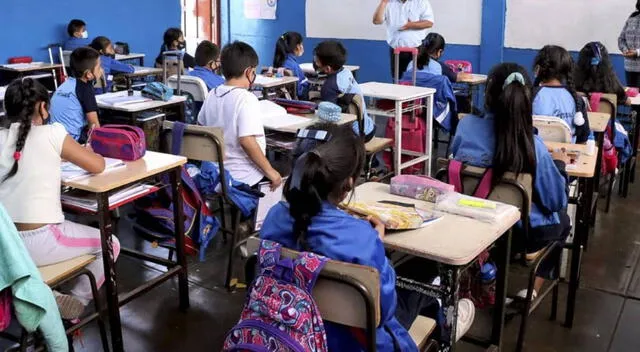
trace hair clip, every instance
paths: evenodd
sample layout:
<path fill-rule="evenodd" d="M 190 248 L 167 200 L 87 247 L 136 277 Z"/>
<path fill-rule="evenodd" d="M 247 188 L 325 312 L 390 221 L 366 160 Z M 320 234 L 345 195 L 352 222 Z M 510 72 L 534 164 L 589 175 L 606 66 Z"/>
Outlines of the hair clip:
<path fill-rule="evenodd" d="M 21 152 L 17 151 L 15 153 L 14 151 L 13 157 L 15 161 L 19 161 L 21 157 Z"/>
<path fill-rule="evenodd" d="M 506 78 L 504 83 L 503 86 L 503 90 L 510 84 L 516 81 L 520 83 L 524 86 L 526 83 L 524 77 L 521 73 L 517 72 L 513 72 Z"/>
<path fill-rule="evenodd" d="M 296 135 L 297 138 L 302 139 L 312 139 L 324 142 L 326 142 L 330 140 L 332 136 L 331 135 L 328 131 L 323 130 L 305 129 L 299 129 Z"/>

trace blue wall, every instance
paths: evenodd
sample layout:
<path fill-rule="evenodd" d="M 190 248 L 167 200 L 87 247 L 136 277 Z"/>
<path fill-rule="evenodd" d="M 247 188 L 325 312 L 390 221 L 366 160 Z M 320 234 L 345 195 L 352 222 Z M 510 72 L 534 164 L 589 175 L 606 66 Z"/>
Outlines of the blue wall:
<path fill-rule="evenodd" d="M 60 43 L 67 37 L 66 26 L 70 19 L 78 18 L 86 21 L 90 38 L 102 35 L 109 37 L 113 41 L 123 41 L 129 43 L 132 51 L 146 53 L 146 64 L 151 64 L 158 53 L 164 31 L 169 27 L 181 27 L 181 9 L 179 0 L 108 0 L 2 0 L 2 8 L 0 12 L 0 23 L 3 29 L 0 33 L 0 63 L 6 63 L 9 57 L 20 56 L 31 56 L 37 61 L 48 61 L 46 46 L 52 43 Z"/>
<path fill-rule="evenodd" d="M 276 39 L 286 31 L 297 31 L 305 35 L 305 0 L 278 0 L 277 20 L 250 20 L 244 18 L 242 0 L 222 0 L 222 43 L 232 40 L 245 41 L 255 48 L 261 60 L 260 65 L 271 66 Z M 500 62 L 517 62 L 530 70 L 537 50 L 504 48 L 504 36 L 506 0 L 483 0 L 483 21 L 482 46 L 456 45 L 447 45 L 444 58 L 462 59 L 471 61 L 476 72 L 487 73 L 491 67 Z M 391 81 L 388 47 L 384 41 L 352 40 L 342 40 L 349 52 L 349 63 L 361 66 L 361 70 L 358 74 L 358 80 L 362 82 L 371 81 Z M 311 62 L 313 47 L 323 39 L 309 38 L 305 40 L 305 52 L 301 62 Z M 624 72 L 622 55 L 612 55 L 614 66 L 620 78 L 624 81 Z M 611 51 L 617 51 L 617 48 L 607 48 Z M 444 18 L 436 14 L 437 18 Z"/>

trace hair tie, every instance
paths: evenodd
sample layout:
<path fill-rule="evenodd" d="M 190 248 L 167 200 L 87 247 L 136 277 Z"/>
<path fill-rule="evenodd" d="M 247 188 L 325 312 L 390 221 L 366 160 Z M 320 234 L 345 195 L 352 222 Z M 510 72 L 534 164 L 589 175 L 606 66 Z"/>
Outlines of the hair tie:
<path fill-rule="evenodd" d="M 21 157 L 21 152 L 17 151 L 15 153 L 14 151 L 13 157 L 15 161 L 19 161 Z"/>
<path fill-rule="evenodd" d="M 524 77 L 521 73 L 517 72 L 512 72 L 506 79 L 503 85 L 503 90 L 510 84 L 516 81 L 520 83 L 524 86 L 526 83 Z"/>
<path fill-rule="evenodd" d="M 304 167 L 307 160 L 310 154 L 315 154 L 319 159 L 321 155 L 314 150 L 301 154 L 296 161 L 290 177 L 291 178 L 290 185 L 290 190 L 297 190 L 302 191 L 302 180 L 304 172 Z"/>

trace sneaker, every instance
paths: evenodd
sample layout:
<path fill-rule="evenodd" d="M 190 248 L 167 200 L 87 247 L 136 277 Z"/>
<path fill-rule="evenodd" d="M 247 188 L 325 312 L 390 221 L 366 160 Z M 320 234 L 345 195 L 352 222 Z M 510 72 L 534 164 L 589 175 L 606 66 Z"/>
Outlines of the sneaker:
<path fill-rule="evenodd" d="M 64 294 L 54 291 L 55 299 L 62 319 L 71 321 L 79 318 L 84 311 L 85 305 L 81 300 L 73 296 Z"/>
<path fill-rule="evenodd" d="M 465 335 L 468 331 L 472 325 L 475 317 L 475 307 L 472 301 L 469 299 L 464 298 L 459 301 L 458 306 L 458 315 L 456 331 L 456 341 L 459 341 L 461 337 Z"/>
<path fill-rule="evenodd" d="M 526 299 L 527 293 L 527 289 L 522 289 L 516 294 L 516 298 L 522 301 L 524 301 Z M 513 298 L 506 298 L 506 302 L 505 300 L 506 305 L 510 305 L 511 304 L 515 301 L 514 300 Z M 532 294 L 531 299 L 532 301 L 536 299 L 537 297 L 537 292 L 534 290 Z"/>

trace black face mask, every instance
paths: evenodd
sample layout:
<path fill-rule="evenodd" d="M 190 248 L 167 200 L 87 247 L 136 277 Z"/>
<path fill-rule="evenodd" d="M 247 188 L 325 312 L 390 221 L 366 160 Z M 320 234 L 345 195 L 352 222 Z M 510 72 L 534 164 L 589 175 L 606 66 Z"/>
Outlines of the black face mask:
<path fill-rule="evenodd" d="M 246 75 L 246 77 L 250 84 L 249 85 L 249 89 L 251 89 L 254 83 L 257 78 L 257 74 L 254 74 L 253 78 L 254 79 L 250 78 L 251 72 L 250 70 Z"/>
<path fill-rule="evenodd" d="M 178 42 L 177 48 L 178 50 L 182 50 L 186 49 L 186 43 L 184 42 Z"/>

